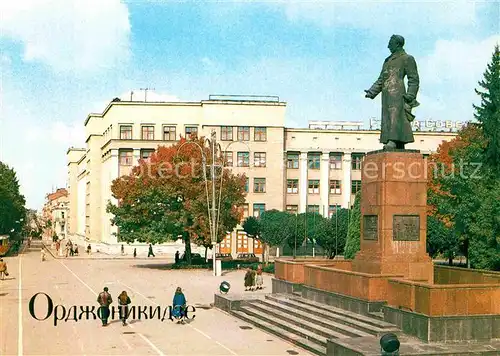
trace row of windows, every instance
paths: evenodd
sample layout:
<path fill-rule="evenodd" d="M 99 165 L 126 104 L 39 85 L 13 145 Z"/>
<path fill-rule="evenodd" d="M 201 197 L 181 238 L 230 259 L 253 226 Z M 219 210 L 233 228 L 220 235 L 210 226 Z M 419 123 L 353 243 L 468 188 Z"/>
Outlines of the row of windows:
<path fill-rule="evenodd" d="M 250 152 L 237 152 L 237 167 L 250 167 Z M 335 153 L 330 155 L 330 169 L 335 170 L 342 169 L 342 153 Z M 254 167 L 266 167 L 267 155 L 265 152 L 254 152 Z M 133 154 L 131 150 L 126 151 L 120 151 L 120 165 L 133 165 Z M 320 169 L 320 155 L 311 154 L 308 159 L 308 165 L 309 169 Z M 287 154 L 287 168 L 298 168 L 298 154 Z M 364 155 L 359 154 L 354 154 L 352 160 L 352 169 L 357 170 L 361 169 L 361 163 Z M 228 151 L 223 153 L 224 159 L 224 163 L 226 167 L 232 167 L 234 163 L 233 156 L 234 152 Z M 147 149 L 143 149 L 141 152 L 141 159 L 148 159 L 151 154 L 155 150 Z"/>
<path fill-rule="evenodd" d="M 330 217 L 334 216 L 336 212 L 340 207 L 340 205 L 329 205 L 328 210 L 328 217 Z M 307 212 L 310 213 L 321 213 L 320 210 L 320 206 L 318 205 L 308 205 L 307 208 Z M 298 205 L 287 205 L 285 210 L 289 213 L 294 214 L 298 214 Z"/>
<path fill-rule="evenodd" d="M 342 191 L 341 180 L 329 180 L 329 193 L 332 194 L 341 195 Z M 292 194 L 299 194 L 299 179 L 287 179 L 287 193 Z M 308 180 L 308 194 L 320 194 L 320 180 Z M 351 193 L 356 194 L 361 188 L 361 180 L 351 180 Z"/>
<path fill-rule="evenodd" d="M 132 166 L 133 164 L 133 151 L 129 150 L 120 150 L 119 153 L 119 164 L 123 166 Z M 155 152 L 155 150 L 153 149 L 142 149 L 140 153 L 140 158 L 146 160 L 151 156 L 151 154 Z"/>
<path fill-rule="evenodd" d="M 119 157 L 120 165 L 129 166 L 133 165 L 133 150 L 120 150 Z M 237 152 L 237 167 L 250 167 L 250 152 Z M 265 152 L 254 152 L 254 167 L 266 167 L 267 156 Z M 233 152 L 224 152 L 224 166 L 229 167 L 233 167 Z M 142 149 L 140 155 L 140 159 L 148 159 L 155 150 L 149 149 Z"/>
<path fill-rule="evenodd" d="M 163 141 L 177 141 L 177 133 L 176 126 L 168 125 L 163 125 Z M 156 128 L 152 125 L 143 125 L 141 128 L 141 140 L 154 140 L 155 138 L 154 132 Z M 233 141 L 233 137 L 234 127 L 230 126 L 222 126 L 220 134 L 221 140 L 226 141 Z M 237 140 L 242 141 L 250 141 L 250 127 L 246 126 L 241 127 L 237 127 Z M 254 127 L 254 141 L 267 141 L 267 127 Z M 120 125 L 120 139 L 127 140 L 131 140 L 133 136 L 132 133 L 132 125 Z M 190 137 L 190 135 L 197 135 L 198 131 L 198 127 L 194 126 L 185 126 L 185 137 Z"/>
<path fill-rule="evenodd" d="M 343 153 L 329 153 L 329 166 L 331 170 L 342 170 L 342 165 Z M 315 169 L 319 170 L 321 162 L 321 153 L 308 153 L 308 169 Z M 287 168 L 292 169 L 299 169 L 299 153 L 287 153 Z M 364 154 L 360 153 L 352 154 L 351 166 L 352 170 L 360 170 Z"/>

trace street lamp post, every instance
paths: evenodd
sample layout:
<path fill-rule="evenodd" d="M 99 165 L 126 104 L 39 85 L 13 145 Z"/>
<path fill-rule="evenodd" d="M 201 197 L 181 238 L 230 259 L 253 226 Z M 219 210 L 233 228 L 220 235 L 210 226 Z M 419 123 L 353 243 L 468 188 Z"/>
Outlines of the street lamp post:
<path fill-rule="evenodd" d="M 220 165 L 216 164 L 217 158 L 217 148 L 222 152 L 226 153 L 228 148 L 234 143 L 239 142 L 244 144 L 249 148 L 248 144 L 244 141 L 240 140 L 234 141 L 229 144 L 223 152 L 222 147 L 217 143 L 216 136 L 216 130 L 211 131 L 210 139 L 206 139 L 206 143 L 208 142 L 210 146 L 212 159 L 211 165 L 211 181 L 212 185 L 211 200 L 209 195 L 207 174 L 206 173 L 206 165 L 207 167 L 206 157 L 203 148 L 198 143 L 187 141 L 183 144 L 194 144 L 200 149 L 202 156 L 203 168 L 203 172 L 205 184 L 207 201 L 207 206 L 210 229 L 212 248 L 213 271 L 213 275 L 217 277 L 216 268 L 216 250 L 218 229 L 219 227 L 220 208 L 222 197 L 222 191 L 224 171 L 223 170 L 225 166 L 224 162 Z M 219 190 L 219 199 L 217 205 L 216 192 L 216 167 L 221 166 L 221 178 Z M 182 147 L 182 146 L 178 148 L 178 152 Z"/>

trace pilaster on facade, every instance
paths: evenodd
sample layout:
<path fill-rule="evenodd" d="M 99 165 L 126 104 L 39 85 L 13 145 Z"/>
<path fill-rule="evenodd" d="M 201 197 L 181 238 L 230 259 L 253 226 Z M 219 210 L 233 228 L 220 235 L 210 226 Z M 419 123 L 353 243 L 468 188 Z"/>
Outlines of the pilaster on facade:
<path fill-rule="evenodd" d="M 300 152 L 300 160 L 299 164 L 300 170 L 300 174 L 299 185 L 300 183 L 299 192 L 299 202 L 298 213 L 306 213 L 307 203 L 308 181 L 308 152 Z"/>
<path fill-rule="evenodd" d="M 352 157 L 350 152 L 345 152 L 344 155 L 342 165 L 343 170 L 342 191 L 342 208 L 350 208 L 351 192 L 351 167 Z"/>
<path fill-rule="evenodd" d="M 133 149 L 133 165 L 137 165 L 139 160 L 140 160 L 141 156 L 141 150 L 139 149 Z"/>
<path fill-rule="evenodd" d="M 328 216 L 329 194 L 329 152 L 323 152 L 320 165 L 320 173 L 321 177 L 320 184 L 320 197 L 321 201 L 320 208 L 320 214 L 326 217 Z"/>

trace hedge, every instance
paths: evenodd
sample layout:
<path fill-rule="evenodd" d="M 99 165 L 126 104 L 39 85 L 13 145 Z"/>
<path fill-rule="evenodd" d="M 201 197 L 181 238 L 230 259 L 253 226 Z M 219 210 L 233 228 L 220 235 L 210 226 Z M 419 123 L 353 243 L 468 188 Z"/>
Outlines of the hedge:
<path fill-rule="evenodd" d="M 240 267 L 240 269 L 245 269 L 250 267 L 256 270 L 260 263 L 243 263 L 235 261 L 222 261 L 222 270 L 234 270 L 238 269 L 238 264 Z M 178 262 L 180 263 L 170 265 L 170 269 L 212 269 L 212 263 L 196 264 L 192 264 L 190 265 L 185 262 Z M 263 265 L 263 272 L 270 273 L 274 273 L 274 263 L 269 263 L 267 266 Z"/>

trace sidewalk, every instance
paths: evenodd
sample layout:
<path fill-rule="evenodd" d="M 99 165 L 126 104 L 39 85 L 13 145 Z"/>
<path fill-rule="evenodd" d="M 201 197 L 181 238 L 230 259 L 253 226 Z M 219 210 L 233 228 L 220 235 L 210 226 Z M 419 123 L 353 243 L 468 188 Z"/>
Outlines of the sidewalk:
<path fill-rule="evenodd" d="M 61 258 L 58 254 L 55 248 L 52 248 L 52 243 L 44 241 L 42 243 L 46 249 L 54 259 L 68 259 L 87 260 L 91 259 L 102 260 L 151 260 L 155 260 L 163 262 L 169 262 L 174 263 L 174 259 L 168 256 L 156 254 L 156 257 L 138 256 L 134 258 L 133 255 L 127 254 L 123 255 L 119 254 L 115 255 L 106 254 L 101 252 L 93 252 L 89 255 L 83 248 L 78 256 L 72 256 L 68 255 L 68 257 L 62 256 Z"/>

